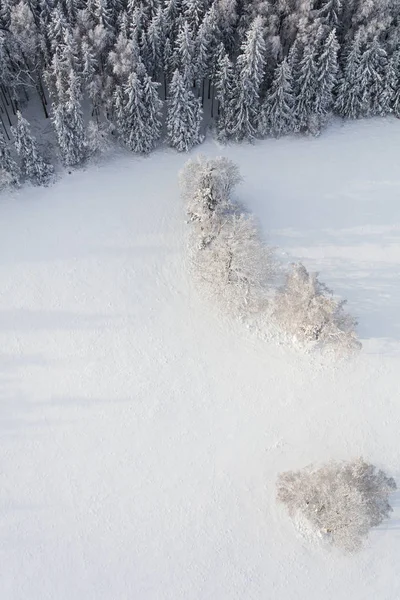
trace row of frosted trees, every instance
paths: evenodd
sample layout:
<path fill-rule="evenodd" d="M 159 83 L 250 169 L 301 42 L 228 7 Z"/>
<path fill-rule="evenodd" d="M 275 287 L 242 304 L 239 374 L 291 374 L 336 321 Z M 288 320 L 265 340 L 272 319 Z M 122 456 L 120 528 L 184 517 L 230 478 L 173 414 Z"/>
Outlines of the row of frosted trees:
<path fill-rule="evenodd" d="M 206 127 L 212 127 L 221 140 L 248 140 L 269 135 L 276 136 L 299 132 L 317 134 L 333 113 L 350 119 L 393 113 L 400 117 L 400 3 L 395 0 L 222 0 L 3 0 L 0 6 L 0 117 L 4 135 L 0 139 L 0 170 L 9 174 L 11 156 L 6 142 L 13 139 L 11 124 L 20 131 L 16 146 L 21 158 L 19 169 L 34 182 L 37 177 L 28 174 L 26 164 L 39 154 L 26 122 L 19 113 L 35 98 L 41 101 L 43 119 L 51 118 L 63 163 L 68 166 L 80 165 L 90 153 L 105 147 L 110 134 L 134 152 L 149 153 L 164 135 L 169 145 L 182 152 L 202 141 Z M 33 144 L 36 152 L 20 152 Z"/>

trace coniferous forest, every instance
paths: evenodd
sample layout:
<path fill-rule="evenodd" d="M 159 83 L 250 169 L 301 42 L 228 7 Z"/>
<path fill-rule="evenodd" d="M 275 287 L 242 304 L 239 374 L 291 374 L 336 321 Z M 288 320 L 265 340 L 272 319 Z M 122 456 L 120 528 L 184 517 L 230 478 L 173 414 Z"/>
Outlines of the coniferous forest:
<path fill-rule="evenodd" d="M 222 141 L 237 141 L 296 133 L 318 134 L 332 115 L 352 119 L 391 114 L 400 117 L 400 1 L 390 0 L 0 0 L 0 177 L 3 183 L 17 185 L 23 179 L 46 185 L 53 179 L 53 166 L 42 155 L 27 118 L 29 106 L 36 105 L 35 117 L 52 123 L 61 161 L 67 167 L 79 166 L 92 154 L 105 148 L 111 138 L 136 153 L 148 153 L 162 142 L 183 152 L 202 141 L 208 128 Z"/>

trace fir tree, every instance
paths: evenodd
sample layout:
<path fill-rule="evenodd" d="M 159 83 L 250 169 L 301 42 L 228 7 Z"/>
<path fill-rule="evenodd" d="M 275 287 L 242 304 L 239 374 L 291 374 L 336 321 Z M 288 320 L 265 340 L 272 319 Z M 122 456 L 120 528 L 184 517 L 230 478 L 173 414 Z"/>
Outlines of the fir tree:
<path fill-rule="evenodd" d="M 361 115 L 363 106 L 362 102 L 360 72 L 361 48 L 360 37 L 357 35 L 353 40 L 345 57 L 344 68 L 339 78 L 338 85 L 336 89 L 336 100 L 334 106 L 335 111 L 343 117 L 356 119 Z"/>
<path fill-rule="evenodd" d="M 218 115 L 216 124 L 217 126 L 218 137 L 223 140 L 229 137 L 232 120 L 232 106 L 235 89 L 235 76 L 233 64 L 225 50 L 222 42 L 219 49 L 214 78 L 214 82 L 218 104 Z"/>
<path fill-rule="evenodd" d="M 296 114 L 297 125 L 300 130 L 310 131 L 310 122 L 314 114 L 318 89 L 318 73 L 316 61 L 317 57 L 315 39 L 309 43 L 305 44 L 297 73 L 296 87 L 297 91 L 295 112 Z"/>
<path fill-rule="evenodd" d="M 148 153 L 153 149 L 160 136 L 161 130 L 161 102 L 159 98 L 157 89 L 159 84 L 153 82 L 150 76 L 146 73 L 143 65 L 141 63 L 136 70 L 131 73 L 126 84 L 123 89 L 123 94 L 118 93 L 116 110 L 119 112 L 122 119 L 120 123 L 120 129 L 122 140 L 126 146 L 134 152 L 143 153 Z"/>
<path fill-rule="evenodd" d="M 294 110 L 295 104 L 295 99 L 293 91 L 293 80 L 291 68 L 286 57 L 277 67 L 275 71 L 274 78 L 271 88 L 266 98 L 261 115 L 260 126 L 260 131 L 261 135 L 270 134 L 277 137 L 296 131 Z"/>
<path fill-rule="evenodd" d="M 390 102 L 392 111 L 396 117 L 400 118 L 400 50 L 393 54 L 391 61 L 392 69 L 393 69 L 394 83 Z"/>
<path fill-rule="evenodd" d="M 53 113 L 53 121 L 56 131 L 59 145 L 63 162 L 67 166 L 76 166 L 82 163 L 86 155 L 86 146 L 83 117 L 81 107 L 80 88 L 78 79 L 72 70 L 69 79 L 69 87 L 65 95 L 66 99 L 64 101 L 64 93 L 62 99 L 54 104 Z"/>
<path fill-rule="evenodd" d="M 10 184 L 17 187 L 20 183 L 20 170 L 18 166 L 12 156 L 10 150 L 2 133 L 0 131 L 0 172 L 3 172 L 3 176 L 7 181 Z"/>
<path fill-rule="evenodd" d="M 188 84 L 193 81 L 195 75 L 194 54 L 194 43 L 189 23 L 184 21 L 177 36 L 173 61 L 175 68 L 179 70 Z"/>
<path fill-rule="evenodd" d="M 22 174 L 28 178 L 34 185 L 48 185 L 53 180 L 54 174 L 54 168 L 44 160 L 39 151 L 36 140 L 30 132 L 30 127 L 28 121 L 22 117 L 21 113 L 17 111 L 17 125 L 11 129 L 15 139 L 15 146 L 21 161 L 21 168 Z"/>
<path fill-rule="evenodd" d="M 320 19 L 330 27 L 337 28 L 340 23 L 343 6 L 343 0 L 324 0 L 322 5 L 319 9 L 315 11 L 315 17 Z"/>
<path fill-rule="evenodd" d="M 338 55 L 339 45 L 337 41 L 335 30 L 332 30 L 324 43 L 321 55 L 317 59 L 316 63 L 317 69 L 317 90 L 314 109 L 317 115 L 324 118 L 330 113 L 333 107 L 333 91 L 337 83 L 338 69 Z"/>
<path fill-rule="evenodd" d="M 260 108 L 260 95 L 261 85 L 264 77 L 265 61 L 265 44 L 263 32 L 263 22 L 261 17 L 256 17 L 246 35 L 246 37 L 241 47 L 241 53 L 237 60 L 237 82 L 233 107 L 233 113 L 231 129 L 233 137 L 237 140 L 246 139 L 251 140 L 256 136 L 258 116 Z"/>
<path fill-rule="evenodd" d="M 358 79 L 360 83 L 360 87 L 362 108 L 361 116 L 375 116 L 383 113 L 384 104 L 382 101 L 385 91 L 387 63 L 387 54 L 380 44 L 377 38 L 374 38 L 372 44 L 366 48 L 361 57 L 358 69 Z"/>
<path fill-rule="evenodd" d="M 170 96 L 168 101 L 167 130 L 168 140 L 170 145 L 180 151 L 187 151 L 195 145 L 201 143 L 203 137 L 200 132 L 202 117 L 201 100 L 195 97 L 186 78 L 180 74 L 178 70 L 175 70 L 170 87 Z"/>

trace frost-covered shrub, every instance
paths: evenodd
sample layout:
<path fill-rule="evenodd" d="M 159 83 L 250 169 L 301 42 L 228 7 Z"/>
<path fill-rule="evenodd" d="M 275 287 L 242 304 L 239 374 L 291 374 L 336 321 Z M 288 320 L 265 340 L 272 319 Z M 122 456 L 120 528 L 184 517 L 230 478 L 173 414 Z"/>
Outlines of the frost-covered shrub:
<path fill-rule="evenodd" d="M 261 242 L 258 230 L 253 219 L 243 214 L 228 214 L 221 218 L 209 220 L 211 225 L 207 230 L 208 237 L 203 236 L 199 244 L 192 246 L 192 264 L 195 277 L 201 284 L 208 295 L 218 300 L 228 313 L 241 315 L 256 312 L 263 308 L 267 300 L 267 286 L 273 272 L 271 250 Z"/>
<path fill-rule="evenodd" d="M 238 167 L 231 161 L 224 157 L 219 157 L 211 159 L 201 155 L 193 159 L 188 161 L 180 175 L 180 183 L 183 197 L 187 203 L 187 210 L 190 220 L 203 222 L 208 220 L 213 212 L 218 208 L 219 212 L 223 212 L 231 210 L 230 204 L 232 204 L 231 195 L 232 191 L 241 180 Z"/>
<path fill-rule="evenodd" d="M 334 298 L 331 290 L 318 280 L 318 274 L 310 274 L 302 264 L 292 264 L 291 269 L 287 275 L 285 284 L 276 294 L 274 310 L 274 316 L 284 331 L 300 342 L 313 342 L 323 345 L 333 345 L 343 350 L 352 350 L 360 347 L 355 331 L 357 321 L 344 310 L 345 301 Z"/>
<path fill-rule="evenodd" d="M 378 525 L 389 516 L 392 509 L 388 500 L 389 496 L 396 488 L 396 482 L 382 471 L 360 459 L 341 463 L 331 462 L 316 470 L 311 466 L 299 471 L 291 471 L 283 473 L 279 476 L 277 486 L 277 499 L 286 505 L 291 516 L 305 518 L 316 533 L 325 537 L 334 545 L 351 552 L 360 548 L 364 537 L 368 535 L 370 529 Z"/>
<path fill-rule="evenodd" d="M 268 282 L 273 271 L 272 251 L 263 244 L 255 220 L 244 214 L 242 207 L 231 199 L 231 194 L 234 188 L 241 180 L 237 166 L 229 160 L 222 157 L 211 159 L 201 156 L 187 163 L 180 177 L 183 198 L 187 203 L 187 211 L 192 228 L 190 239 L 190 253 L 193 275 L 207 295 L 217 300 L 228 313 L 243 315 L 261 310 L 266 304 Z"/>

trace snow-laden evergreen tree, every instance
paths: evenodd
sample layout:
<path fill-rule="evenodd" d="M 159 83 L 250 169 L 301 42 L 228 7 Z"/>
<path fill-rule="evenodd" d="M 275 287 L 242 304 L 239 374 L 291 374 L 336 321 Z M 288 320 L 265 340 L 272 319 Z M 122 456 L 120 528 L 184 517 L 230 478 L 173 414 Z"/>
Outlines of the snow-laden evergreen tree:
<path fill-rule="evenodd" d="M 61 95 L 59 101 L 54 103 L 53 112 L 53 121 L 63 162 L 67 166 L 76 166 L 82 163 L 86 156 L 86 145 L 84 124 L 81 105 L 81 95 L 79 82 L 74 72 L 72 70 L 70 73 L 67 91 Z"/>
<path fill-rule="evenodd" d="M 362 111 L 360 116 L 374 116 L 384 114 L 387 104 L 383 99 L 385 92 L 387 64 L 387 54 L 377 38 L 374 38 L 371 44 L 362 53 L 358 68 L 358 80 L 360 83 L 360 87 Z"/>
<path fill-rule="evenodd" d="M 394 78 L 394 83 L 392 91 L 391 101 L 391 108 L 396 117 L 400 118 L 400 50 L 394 53 L 391 59 L 391 64 L 393 72 Z"/>
<path fill-rule="evenodd" d="M 315 12 L 315 17 L 321 19 L 327 26 L 337 28 L 340 24 L 341 17 L 343 8 L 343 0 L 323 0 L 319 8 Z"/>
<path fill-rule="evenodd" d="M 201 133 L 202 115 L 201 100 L 195 97 L 191 89 L 191 84 L 184 75 L 183 77 L 176 68 L 170 85 L 169 92 L 167 122 L 167 133 L 168 141 L 171 146 L 179 151 L 185 151 L 202 142 L 203 138 Z"/>
<path fill-rule="evenodd" d="M 293 90 L 293 78 L 291 68 L 286 57 L 276 68 L 272 85 L 267 95 L 261 112 L 260 123 L 260 131 L 261 135 L 265 135 L 269 134 L 278 137 L 296 131 L 296 121 L 294 112 L 295 104 L 295 98 Z"/>
<path fill-rule="evenodd" d="M 316 60 L 317 74 L 317 89 L 314 108 L 316 114 L 324 121 L 333 108 L 333 91 L 336 86 L 339 68 L 338 63 L 338 56 L 339 46 L 336 35 L 336 31 L 333 29 L 326 39 L 323 46 L 321 54 Z"/>
<path fill-rule="evenodd" d="M 207 0 L 182 0 L 183 15 L 185 19 L 189 22 L 192 30 L 196 33 L 201 22 L 207 9 L 208 4 Z"/>
<path fill-rule="evenodd" d="M 216 122 L 218 137 L 224 141 L 229 137 L 233 116 L 232 111 L 235 89 L 235 74 L 233 64 L 225 50 L 224 46 L 221 42 L 219 49 L 214 77 L 214 82 L 216 93 L 216 98 L 218 102 L 218 114 Z"/>
<path fill-rule="evenodd" d="M 184 21 L 177 35 L 173 61 L 175 69 L 178 69 L 188 84 L 193 82 L 195 75 L 195 46 L 191 29 L 188 22 Z"/>
<path fill-rule="evenodd" d="M 238 19 L 237 9 L 238 5 L 237 0 L 214 0 L 213 6 L 215 6 L 217 17 L 217 22 L 218 30 L 222 39 L 222 41 L 230 56 L 234 54 L 236 39 L 236 26 Z"/>
<path fill-rule="evenodd" d="M 13 158 L 10 150 L 2 133 L 0 131 L 0 171 L 2 174 L 2 179 L 7 181 L 11 185 L 15 186 L 19 186 L 20 182 L 20 170 L 17 164 Z"/>
<path fill-rule="evenodd" d="M 295 83 L 297 92 L 295 109 L 297 124 L 300 131 L 312 132 L 312 126 L 318 90 L 317 46 L 316 40 L 311 38 L 308 43 L 304 45 L 301 59 L 298 66 Z"/>
<path fill-rule="evenodd" d="M 362 98 L 362 91 L 360 77 L 361 45 L 360 36 L 356 35 L 350 45 L 345 57 L 344 67 L 339 77 L 338 84 L 336 90 L 336 99 L 334 107 L 336 112 L 342 117 L 355 119 L 361 115 L 363 107 Z"/>
<path fill-rule="evenodd" d="M 260 91 L 264 76 L 266 47 L 264 38 L 263 21 L 261 17 L 256 17 L 247 33 L 241 47 L 241 53 L 237 60 L 236 87 L 235 96 L 233 104 L 232 122 L 230 129 L 233 137 L 237 140 L 252 140 L 256 135 L 258 118 L 260 107 Z"/>
<path fill-rule="evenodd" d="M 133 151 L 139 153 L 148 153 L 153 149 L 160 136 L 161 130 L 161 108 L 162 104 L 158 95 L 158 88 L 159 84 L 155 83 L 146 72 L 143 64 L 141 64 L 129 75 L 127 83 L 123 86 L 122 93 L 120 91 L 115 99 L 116 103 L 116 111 L 120 112 L 121 120 L 117 125 L 120 131 L 122 140 L 127 147 Z"/>
<path fill-rule="evenodd" d="M 17 125 L 11 129 L 15 139 L 15 146 L 21 162 L 21 173 L 35 185 L 47 185 L 52 182 L 54 175 L 54 171 L 53 166 L 46 162 L 40 153 L 36 140 L 31 133 L 28 121 L 22 117 L 21 113 L 17 111 Z"/>
<path fill-rule="evenodd" d="M 154 16 L 151 20 L 147 32 L 147 43 L 148 55 L 146 63 L 147 71 L 154 77 L 160 72 L 163 66 L 163 62 L 165 41 L 165 34 L 164 13 L 161 7 L 159 8 Z"/>
<path fill-rule="evenodd" d="M 218 42 L 220 36 L 218 26 L 216 9 L 213 4 L 206 14 L 198 30 L 198 33 L 195 41 L 196 61 L 196 75 L 200 84 L 201 80 L 211 76 L 216 59 L 216 54 Z"/>

